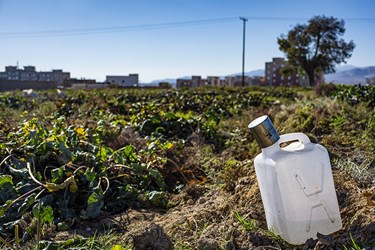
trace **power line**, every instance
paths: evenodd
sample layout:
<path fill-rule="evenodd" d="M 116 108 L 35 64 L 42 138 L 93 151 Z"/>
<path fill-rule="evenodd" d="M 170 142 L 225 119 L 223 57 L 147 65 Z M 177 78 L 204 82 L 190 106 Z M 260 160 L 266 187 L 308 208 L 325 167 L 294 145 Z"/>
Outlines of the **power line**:
<path fill-rule="evenodd" d="M 375 23 L 375 18 L 342 18 L 344 21 L 352 23 Z"/>
<path fill-rule="evenodd" d="M 246 16 L 245 18 L 252 20 L 257 20 L 276 21 L 304 21 L 312 19 L 310 18 L 312 17 L 306 18 L 308 17 L 262 17 Z M 342 20 L 341 19 L 347 22 L 366 23 L 375 23 L 375 18 L 353 18 L 350 17 L 346 18 L 337 18 L 338 20 Z"/>
<path fill-rule="evenodd" d="M 175 22 L 152 24 L 133 25 L 125 26 L 119 26 L 105 27 L 91 28 L 73 29 L 49 30 L 33 31 L 11 32 L 0 32 L 0 38 L 7 38 L 30 37 L 36 37 L 55 36 L 78 35 L 100 34 L 105 33 L 125 32 L 146 30 L 163 29 L 194 26 L 201 25 L 217 24 L 219 23 L 234 22 L 238 17 L 229 17 L 227 18 L 222 18 L 210 19 L 198 20 Z"/>
<path fill-rule="evenodd" d="M 122 32 L 126 32 L 150 30 L 165 29 L 173 28 L 197 26 L 202 25 L 208 25 L 231 22 L 236 22 L 238 19 L 238 17 L 227 17 L 225 18 L 205 19 L 175 22 L 152 24 L 131 25 L 125 26 L 98 27 L 94 28 L 68 29 L 59 29 L 49 30 L 31 31 L 9 32 L 0 32 L 0 38 L 26 38 L 43 37 L 66 36 L 88 35 L 95 34 L 115 33 Z M 242 17 L 249 20 L 266 21 L 305 21 L 311 18 L 295 17 L 266 17 L 246 16 Z M 345 21 L 349 23 L 375 23 L 375 18 L 341 18 Z"/>

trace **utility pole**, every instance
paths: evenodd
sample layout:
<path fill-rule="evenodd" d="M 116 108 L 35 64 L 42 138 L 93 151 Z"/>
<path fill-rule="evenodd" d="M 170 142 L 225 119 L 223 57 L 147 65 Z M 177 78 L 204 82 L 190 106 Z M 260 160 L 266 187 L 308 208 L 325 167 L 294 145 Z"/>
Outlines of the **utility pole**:
<path fill-rule="evenodd" d="M 245 84 L 244 76 L 245 60 L 245 35 L 246 27 L 246 23 L 248 20 L 248 19 L 243 17 L 239 17 L 239 19 L 243 21 L 243 45 L 242 62 L 242 85 L 244 88 Z"/>

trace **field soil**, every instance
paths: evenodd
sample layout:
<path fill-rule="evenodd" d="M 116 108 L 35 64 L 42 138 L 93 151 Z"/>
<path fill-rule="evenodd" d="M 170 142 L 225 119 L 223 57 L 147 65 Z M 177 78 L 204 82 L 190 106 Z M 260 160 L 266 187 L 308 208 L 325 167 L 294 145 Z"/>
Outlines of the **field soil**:
<path fill-rule="evenodd" d="M 203 249 L 321 249 L 342 249 L 345 245 L 350 249 L 351 236 L 358 242 L 375 242 L 375 188 L 362 188 L 346 174 L 336 169 L 332 170 L 343 224 L 343 229 L 329 236 L 319 235 L 318 239 L 310 239 L 304 245 L 294 246 L 288 244 L 279 238 L 271 235 L 267 229 L 263 207 L 255 174 L 249 163 L 249 175 L 236 181 L 235 192 L 226 192 L 219 188 L 210 185 L 200 184 L 190 184 L 180 193 L 169 197 L 175 206 L 167 210 L 161 210 L 149 208 L 130 208 L 126 212 L 113 216 L 104 216 L 97 221 L 82 223 L 74 230 L 58 233 L 51 238 L 55 240 L 64 240 L 81 235 L 85 237 L 92 235 L 92 229 L 114 229 L 120 236 L 120 241 L 129 242 L 134 249 Z M 246 218 L 254 220 L 259 228 L 247 232 L 235 216 L 234 210 Z"/>

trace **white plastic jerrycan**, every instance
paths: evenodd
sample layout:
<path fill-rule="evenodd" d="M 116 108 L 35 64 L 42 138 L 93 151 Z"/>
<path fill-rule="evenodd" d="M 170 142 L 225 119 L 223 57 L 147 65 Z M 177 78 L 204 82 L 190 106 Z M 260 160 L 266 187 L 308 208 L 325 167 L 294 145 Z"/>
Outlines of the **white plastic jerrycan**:
<path fill-rule="evenodd" d="M 272 230 L 288 242 L 292 244 L 304 244 L 308 238 L 316 238 L 318 232 L 326 235 L 341 229 L 342 225 L 332 174 L 330 162 L 327 150 L 321 145 L 311 143 L 308 137 L 302 133 L 292 133 L 279 136 L 268 116 L 264 115 L 256 119 L 249 124 L 249 128 L 257 142 L 262 148 L 262 153 L 256 156 L 254 164 L 261 195 L 265 211 L 268 229 Z M 284 148 L 279 145 L 284 142 L 293 142 Z"/>

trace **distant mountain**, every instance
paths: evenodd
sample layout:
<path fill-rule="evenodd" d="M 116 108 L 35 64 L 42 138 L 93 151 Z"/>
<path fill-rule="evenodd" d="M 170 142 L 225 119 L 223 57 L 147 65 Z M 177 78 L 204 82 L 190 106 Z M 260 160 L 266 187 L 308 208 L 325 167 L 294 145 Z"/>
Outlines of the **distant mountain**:
<path fill-rule="evenodd" d="M 366 78 L 375 76 L 375 66 L 363 67 L 358 67 L 351 65 L 344 65 L 337 68 L 335 73 L 325 75 L 325 82 L 330 83 L 330 82 L 344 84 L 354 85 L 359 83 L 363 84 L 367 84 Z M 140 85 L 149 86 L 157 86 L 161 82 L 166 82 L 170 83 L 173 87 L 176 86 L 177 79 L 173 78 L 165 78 L 167 79 L 154 80 L 149 83 L 145 83 Z M 253 77 L 258 76 L 263 76 L 264 78 L 265 70 L 263 69 L 256 70 L 245 72 L 245 76 Z M 237 73 L 225 75 L 220 77 L 222 78 L 229 76 L 241 76 L 243 72 Z M 191 79 L 191 76 L 182 76 L 184 77 L 179 77 L 179 79 Z"/>
<path fill-rule="evenodd" d="M 336 68 L 336 72 L 339 72 L 349 70 L 356 68 L 357 68 L 356 66 L 352 65 L 341 65 L 343 66 L 338 66 L 340 67 Z"/>
<path fill-rule="evenodd" d="M 175 86 L 176 82 L 176 79 L 172 78 L 165 78 L 167 79 L 154 80 L 148 83 L 140 84 L 142 87 L 142 85 L 149 86 L 158 86 L 160 82 L 167 82 L 171 84 L 173 86 Z"/>
<path fill-rule="evenodd" d="M 348 65 L 350 66 L 345 66 L 341 67 L 336 70 L 336 73 L 328 74 L 325 75 L 325 82 L 330 83 L 330 82 L 344 84 L 350 85 L 361 84 L 365 84 L 367 83 L 366 78 L 372 77 L 375 76 L 375 66 L 363 67 L 358 67 L 352 66 Z M 343 69 L 343 67 L 346 67 L 347 69 Z"/>
<path fill-rule="evenodd" d="M 264 78 L 265 70 L 263 69 L 259 69 L 257 70 L 250 71 L 248 72 L 244 72 L 245 76 L 253 77 L 258 76 L 263 76 Z M 242 72 L 238 73 L 227 75 L 225 76 L 242 76 Z"/>

